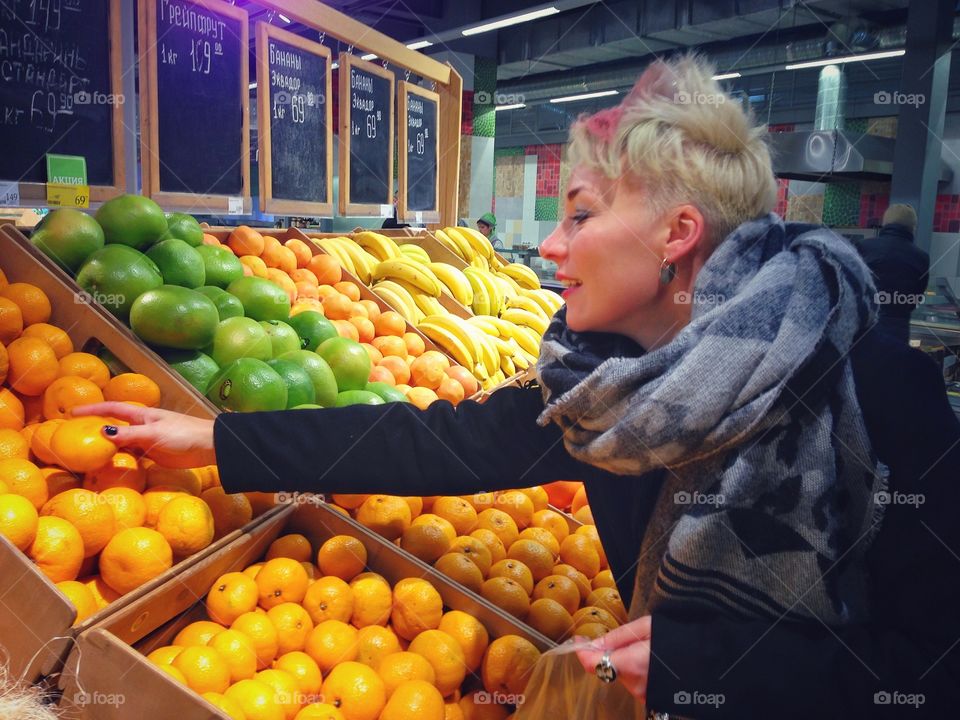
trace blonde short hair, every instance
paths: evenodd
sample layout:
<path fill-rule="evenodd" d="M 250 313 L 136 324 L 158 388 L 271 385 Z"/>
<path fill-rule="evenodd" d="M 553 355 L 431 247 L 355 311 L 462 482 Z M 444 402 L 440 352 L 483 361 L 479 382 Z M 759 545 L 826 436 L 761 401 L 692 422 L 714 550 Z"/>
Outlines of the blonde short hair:
<path fill-rule="evenodd" d="M 884 213 L 882 220 L 882 225 L 893 224 L 905 225 L 911 232 L 915 232 L 918 222 L 918 218 L 916 212 L 912 206 L 908 204 L 892 204 Z"/>
<path fill-rule="evenodd" d="M 752 113 L 724 91 L 712 77 L 715 69 L 699 56 L 687 55 L 678 59 L 658 60 L 646 69 L 621 105 L 578 119 L 571 129 L 570 158 L 574 165 L 583 164 L 598 170 L 611 179 L 624 177 L 639 183 L 660 213 L 685 202 L 696 206 L 704 216 L 709 240 L 717 244 L 742 223 L 768 214 L 776 204 L 777 186 L 766 141 L 766 127 L 755 125 Z"/>

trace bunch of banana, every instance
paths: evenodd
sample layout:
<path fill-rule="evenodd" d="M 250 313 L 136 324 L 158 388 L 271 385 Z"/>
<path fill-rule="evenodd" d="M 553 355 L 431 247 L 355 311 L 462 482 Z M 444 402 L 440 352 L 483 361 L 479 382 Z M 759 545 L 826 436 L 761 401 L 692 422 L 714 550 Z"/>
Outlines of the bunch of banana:
<path fill-rule="evenodd" d="M 505 303 L 504 287 L 497 281 L 496 276 L 489 272 L 472 266 L 464 269 L 463 273 L 467 278 L 473 290 L 473 299 L 471 307 L 475 315 L 487 315 L 498 316 Z"/>
<path fill-rule="evenodd" d="M 430 262 L 427 266 L 447 289 L 449 293 L 457 302 L 466 307 L 470 307 L 474 296 L 473 289 L 468 279 L 461 270 L 447 263 L 439 262 Z"/>
<path fill-rule="evenodd" d="M 335 237 L 331 238 L 317 238 L 313 239 L 324 251 L 337 259 L 342 267 L 354 275 L 365 284 L 370 284 L 373 271 L 379 261 L 362 247 L 352 240 L 346 237 Z"/>
<path fill-rule="evenodd" d="M 488 389 L 502 382 L 510 375 L 515 374 L 517 368 L 510 362 L 504 363 L 504 352 L 509 359 L 515 353 L 509 343 L 503 343 L 504 351 L 498 346 L 499 337 L 484 332 L 471 324 L 473 318 L 466 320 L 451 314 L 438 314 L 425 317 L 417 327 L 438 346 L 445 351 L 459 363 L 470 370 L 480 382 L 482 389 Z M 508 368 L 514 372 L 507 373 Z"/>
<path fill-rule="evenodd" d="M 499 355 L 499 366 L 507 378 L 535 364 L 538 356 L 540 339 L 529 329 L 499 318 L 475 316 L 467 320 L 473 327 L 485 334 L 494 345 Z"/>
<path fill-rule="evenodd" d="M 542 288 L 538 277 L 531 268 L 521 263 L 509 263 L 501 267 L 496 271 L 498 275 L 505 276 L 511 279 L 522 288 L 532 290 Z"/>
<path fill-rule="evenodd" d="M 441 294 L 443 286 L 428 266 L 401 253 L 399 257 L 378 263 L 373 269 L 371 278 L 374 282 L 386 279 L 401 281 L 437 299 Z"/>
<path fill-rule="evenodd" d="M 399 244 L 398 247 L 399 251 L 404 255 L 422 264 L 428 264 L 432 261 L 426 250 L 419 246 L 411 243 Z"/>
<path fill-rule="evenodd" d="M 398 257 L 401 253 L 400 249 L 393 239 L 377 232 L 369 231 L 355 232 L 352 237 L 356 243 L 379 261 L 384 261 Z"/>
<path fill-rule="evenodd" d="M 385 279 L 378 282 L 373 286 L 374 292 L 397 312 L 404 317 L 406 321 L 415 326 L 423 319 L 424 313 L 419 307 L 414 296 L 423 295 L 422 291 L 394 280 Z"/>

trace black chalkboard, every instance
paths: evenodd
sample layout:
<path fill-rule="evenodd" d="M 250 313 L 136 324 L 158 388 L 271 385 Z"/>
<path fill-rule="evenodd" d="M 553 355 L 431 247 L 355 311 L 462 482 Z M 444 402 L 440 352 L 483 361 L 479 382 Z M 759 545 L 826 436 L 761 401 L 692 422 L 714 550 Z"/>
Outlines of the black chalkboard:
<path fill-rule="evenodd" d="M 406 123 L 406 211 L 437 211 L 437 183 L 438 175 L 437 146 L 438 101 L 409 91 L 406 95 L 406 118 L 402 118 Z"/>
<path fill-rule="evenodd" d="M 3 0 L 0 4 L 0 149 L 0 179 L 42 183 L 47 181 L 45 153 L 85 156 L 89 185 L 114 186 L 113 115 L 115 104 L 125 99 L 113 94 L 110 70 L 110 11 L 118 6 L 106 0 Z"/>
<path fill-rule="evenodd" d="M 243 192 L 244 102 L 248 89 L 241 86 L 241 73 L 248 61 L 246 19 L 213 10 L 217 3 L 195 3 L 184 0 L 156 0 L 156 121 L 158 128 L 159 186 L 151 191 L 194 194 L 239 195 Z"/>
<path fill-rule="evenodd" d="M 348 101 L 350 146 L 349 159 L 349 204 L 384 205 L 393 203 L 392 178 L 393 79 L 354 64 L 350 64 L 347 69 L 349 73 L 348 95 L 341 94 L 342 101 Z"/>

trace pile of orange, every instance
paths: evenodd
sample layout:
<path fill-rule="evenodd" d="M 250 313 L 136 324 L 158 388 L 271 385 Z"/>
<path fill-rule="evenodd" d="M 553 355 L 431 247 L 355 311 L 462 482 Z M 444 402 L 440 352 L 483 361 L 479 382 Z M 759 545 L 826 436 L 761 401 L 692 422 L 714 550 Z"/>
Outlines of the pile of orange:
<path fill-rule="evenodd" d="M 170 569 L 175 561 L 203 549 L 215 538 L 249 522 L 253 513 L 246 497 L 224 495 L 215 467 L 183 471 L 166 469 L 118 449 L 100 432 L 104 424 L 123 424 L 115 419 L 100 417 L 71 418 L 71 410 L 79 405 L 110 400 L 156 406 L 160 403 L 160 389 L 152 379 L 132 372 L 112 376 L 107 365 L 94 354 L 76 352 L 69 334 L 50 323 L 51 303 L 41 288 L 27 283 L 10 283 L 0 269 L 0 533 L 27 555 L 76 607 L 78 624 L 113 600 Z"/>
<path fill-rule="evenodd" d="M 407 578 L 392 586 L 379 574 L 366 571 L 366 548 L 358 539 L 344 535 L 329 537 L 316 551 L 305 536 L 291 533 L 275 540 L 262 561 L 218 578 L 208 592 L 205 605 L 208 618 L 185 625 L 168 645 L 151 650 L 146 656 L 164 672 L 201 695 L 229 717 L 266 720 L 440 720 L 476 717 L 473 690 L 485 689 L 487 693 L 522 694 L 540 653 L 535 646 L 517 635 L 505 635 L 491 641 L 486 627 L 466 612 L 446 611 L 437 590 L 425 579 Z M 481 717 L 507 718 L 508 707 L 490 705 Z"/>

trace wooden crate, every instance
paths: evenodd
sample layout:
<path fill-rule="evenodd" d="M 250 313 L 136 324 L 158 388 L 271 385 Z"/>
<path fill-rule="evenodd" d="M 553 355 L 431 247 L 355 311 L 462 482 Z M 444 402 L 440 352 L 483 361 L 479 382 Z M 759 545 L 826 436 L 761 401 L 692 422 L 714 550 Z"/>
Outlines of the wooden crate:
<path fill-rule="evenodd" d="M 238 571 L 261 558 L 272 541 L 281 533 L 298 532 L 305 534 L 316 547 L 331 536 L 344 534 L 359 538 L 368 553 L 367 568 L 382 575 L 391 585 L 406 577 L 426 578 L 439 592 L 446 608 L 464 611 L 481 621 L 493 637 L 512 633 L 527 638 L 543 652 L 554 644 L 492 605 L 364 527 L 308 496 L 291 497 L 295 510 L 273 518 L 234 543 L 181 573 L 175 580 L 145 596 L 81 635 L 61 677 L 61 707 L 72 720 L 122 720 L 157 717 L 157 707 L 163 707 L 163 716 L 186 720 L 204 720 L 227 717 L 151 664 L 144 655 L 169 643 L 182 627 L 204 617 L 203 600 L 214 580 L 223 572 Z"/>

